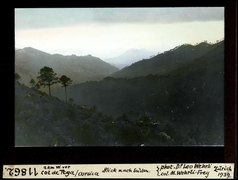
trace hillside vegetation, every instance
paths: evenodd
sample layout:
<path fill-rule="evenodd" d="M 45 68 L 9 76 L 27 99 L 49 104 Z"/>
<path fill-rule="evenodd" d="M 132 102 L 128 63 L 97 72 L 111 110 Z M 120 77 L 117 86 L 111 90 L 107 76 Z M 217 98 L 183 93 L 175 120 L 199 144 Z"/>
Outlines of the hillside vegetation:
<path fill-rule="evenodd" d="M 174 49 L 147 60 L 140 61 L 114 74 L 113 77 L 108 77 L 101 81 L 97 82 L 89 82 L 69 87 L 69 95 L 77 104 L 84 104 L 97 107 L 98 111 L 113 117 L 119 121 L 121 117 L 131 122 L 139 122 L 141 118 L 145 118 L 151 123 L 158 124 L 164 128 L 169 125 L 172 130 L 168 135 L 175 140 L 175 144 L 179 145 L 184 144 L 194 145 L 201 144 L 223 144 L 224 102 L 224 41 L 212 45 L 205 43 L 198 44 L 197 46 L 187 45 L 183 45 Z M 57 95 L 61 98 L 61 92 Z"/>
<path fill-rule="evenodd" d="M 153 141 L 160 145 L 173 143 L 172 139 L 161 129 L 157 129 L 156 132 L 149 132 L 153 134 L 153 139 L 148 139 L 148 129 L 151 125 L 155 128 L 152 123 L 144 122 L 142 118 L 140 122 L 129 122 L 124 118 L 119 118 L 116 122 L 114 119 L 100 113 L 94 107 L 82 106 L 71 103 L 66 103 L 55 97 L 48 96 L 46 93 L 31 89 L 22 84 L 16 83 L 15 86 L 15 145 L 18 146 L 108 146 L 131 145 L 140 145 L 145 141 Z M 147 135 L 143 133 L 147 131 Z"/>

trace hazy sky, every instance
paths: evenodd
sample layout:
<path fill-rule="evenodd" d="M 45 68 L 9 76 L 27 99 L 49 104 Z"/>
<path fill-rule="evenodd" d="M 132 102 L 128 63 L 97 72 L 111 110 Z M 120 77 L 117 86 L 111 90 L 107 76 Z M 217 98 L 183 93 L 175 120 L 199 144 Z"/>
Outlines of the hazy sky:
<path fill-rule="evenodd" d="M 31 47 L 50 53 L 58 53 L 66 55 L 76 54 L 77 55 L 86 55 L 91 54 L 103 58 L 107 58 L 117 56 L 131 48 L 144 49 L 160 52 L 173 48 L 178 45 L 189 43 L 193 44 L 201 42 L 205 40 L 209 42 L 214 42 L 218 40 L 224 39 L 224 8 L 220 7 L 206 7 L 201 8 L 42 8 L 20 9 L 15 9 L 15 44 L 16 48 Z"/>

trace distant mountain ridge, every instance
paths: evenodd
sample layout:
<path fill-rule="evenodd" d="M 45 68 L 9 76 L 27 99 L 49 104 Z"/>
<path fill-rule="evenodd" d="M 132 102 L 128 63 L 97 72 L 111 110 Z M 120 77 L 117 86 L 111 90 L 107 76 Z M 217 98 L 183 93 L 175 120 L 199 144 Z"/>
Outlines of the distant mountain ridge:
<path fill-rule="evenodd" d="M 182 67 L 188 63 L 192 63 L 192 62 L 197 60 L 205 55 L 210 51 L 218 47 L 223 45 L 224 47 L 224 41 L 215 44 L 211 44 L 204 42 L 200 43 L 196 45 L 185 44 L 180 46 L 175 47 L 175 48 L 165 52 L 157 55 L 149 59 L 142 60 L 135 63 L 130 66 L 126 67 L 119 71 L 115 72 L 112 76 L 113 77 L 125 77 L 130 78 L 149 75 L 150 74 L 156 74 L 160 75 L 168 73 L 180 67 Z"/>
<path fill-rule="evenodd" d="M 104 60 L 111 64 L 121 69 L 121 68 L 125 68 L 123 67 L 128 66 L 137 61 L 139 61 L 146 58 L 146 59 L 151 57 L 151 56 L 155 55 L 155 52 L 150 51 L 145 49 L 129 49 L 124 53 L 116 57 L 106 59 Z"/>
<path fill-rule="evenodd" d="M 60 75 L 64 74 L 71 78 L 75 82 L 73 83 L 78 83 L 87 81 L 92 80 L 99 80 L 106 76 L 110 75 L 118 70 L 117 68 L 105 62 L 99 58 L 90 55 L 86 56 L 79 56 L 73 55 L 69 56 L 65 56 L 58 54 L 54 54 L 52 55 L 36 49 L 30 47 L 26 47 L 26 48 L 15 50 L 15 71 L 20 74 L 23 83 L 28 84 L 31 78 L 35 78 L 38 74 L 37 74 L 42 67 L 47 66 L 53 68 L 56 73 Z"/>

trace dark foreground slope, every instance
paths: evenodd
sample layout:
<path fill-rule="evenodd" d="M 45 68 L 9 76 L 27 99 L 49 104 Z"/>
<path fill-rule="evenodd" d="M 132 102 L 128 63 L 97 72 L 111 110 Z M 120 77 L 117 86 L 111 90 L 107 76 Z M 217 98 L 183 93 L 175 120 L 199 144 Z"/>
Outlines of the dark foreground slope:
<path fill-rule="evenodd" d="M 224 43 L 221 42 L 208 49 L 205 54 L 189 61 L 187 57 L 186 62 L 167 71 L 162 74 L 153 72 L 149 75 L 131 78 L 117 78 L 109 77 L 99 82 L 89 82 L 73 86 L 69 90 L 69 95 L 77 104 L 84 104 L 97 107 L 98 110 L 113 117 L 116 122 L 125 122 L 125 128 L 136 123 L 145 122 L 152 124 L 154 129 L 162 128 L 173 141 L 177 145 L 200 145 L 223 144 L 224 102 Z M 153 133 L 148 129 L 148 136 L 153 139 Z M 126 136 L 127 138 L 133 136 L 133 131 L 127 129 L 126 133 L 132 132 L 130 136 Z M 146 145 L 151 144 L 157 144 L 154 140 Z M 195 55 L 190 54 L 193 58 Z"/>
<path fill-rule="evenodd" d="M 125 116 L 116 120 L 98 112 L 93 108 L 71 104 L 66 104 L 57 98 L 48 96 L 44 93 L 30 89 L 23 85 L 16 83 L 15 88 L 15 145 L 18 146 L 121 146 L 125 145 L 134 146 L 138 146 L 142 144 L 163 145 L 167 145 L 175 143 L 174 141 L 163 128 L 159 127 L 155 122 L 148 122 L 147 117 L 142 117 L 137 121 L 129 122 Z"/>
<path fill-rule="evenodd" d="M 110 119 L 98 113 L 94 109 L 64 103 L 57 98 L 48 96 L 43 93 L 28 88 L 28 87 L 16 83 L 15 92 L 15 142 L 16 146 L 76 146 L 80 145 L 84 146 L 91 145 L 105 145 L 112 144 L 112 137 L 110 133 L 105 135 L 105 122 L 111 122 Z"/>

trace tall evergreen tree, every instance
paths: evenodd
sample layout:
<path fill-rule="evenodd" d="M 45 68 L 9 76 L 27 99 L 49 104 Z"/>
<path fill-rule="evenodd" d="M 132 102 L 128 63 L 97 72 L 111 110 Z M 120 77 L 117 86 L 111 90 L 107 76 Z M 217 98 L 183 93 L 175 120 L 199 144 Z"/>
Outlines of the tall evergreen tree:
<path fill-rule="evenodd" d="M 36 78 L 39 80 L 39 84 L 44 87 L 47 86 L 48 86 L 49 92 L 50 97 L 51 95 L 51 86 L 54 84 L 58 83 L 58 77 L 55 75 L 57 75 L 53 70 L 52 68 L 48 67 L 44 66 L 46 67 L 41 68 L 39 74 L 40 75 Z"/>
<path fill-rule="evenodd" d="M 60 82 L 65 89 L 65 100 L 67 104 L 67 89 L 66 91 L 67 85 L 68 87 L 71 83 L 72 85 L 72 80 L 68 77 L 64 75 L 62 75 L 59 80 L 60 80 Z"/>

